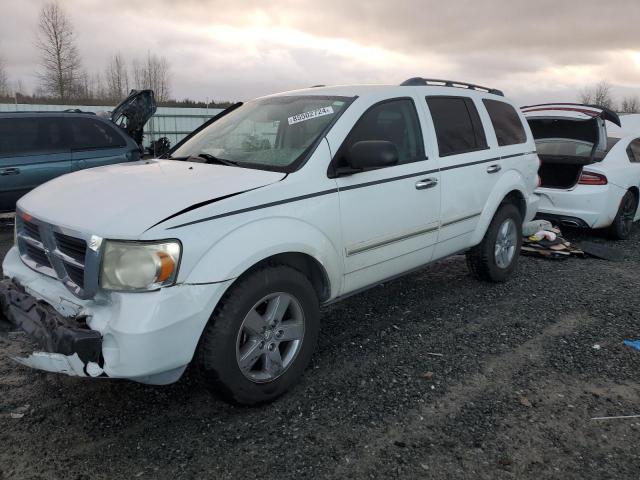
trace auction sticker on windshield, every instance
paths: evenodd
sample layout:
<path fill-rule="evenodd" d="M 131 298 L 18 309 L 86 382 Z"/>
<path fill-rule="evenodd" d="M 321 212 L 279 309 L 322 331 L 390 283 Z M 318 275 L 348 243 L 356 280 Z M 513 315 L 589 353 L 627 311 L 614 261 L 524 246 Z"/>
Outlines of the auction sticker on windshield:
<path fill-rule="evenodd" d="M 302 113 L 288 118 L 288 124 L 290 125 L 322 116 L 334 114 L 333 108 L 331 106 L 327 106 L 311 111 Z"/>

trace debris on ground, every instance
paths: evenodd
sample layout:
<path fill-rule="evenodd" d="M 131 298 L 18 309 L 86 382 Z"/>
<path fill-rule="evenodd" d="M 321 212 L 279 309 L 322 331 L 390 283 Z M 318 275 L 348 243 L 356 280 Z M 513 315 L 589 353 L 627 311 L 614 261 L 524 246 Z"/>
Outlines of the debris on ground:
<path fill-rule="evenodd" d="M 528 407 L 532 407 L 532 405 L 531 403 L 526 396 L 520 396 L 519 401 L 519 403 L 523 406 Z"/>
<path fill-rule="evenodd" d="M 430 380 L 432 380 L 434 373 L 430 371 L 426 372 L 421 375 L 423 379 Z"/>
<path fill-rule="evenodd" d="M 29 404 L 19 407 L 8 413 L 4 413 L 0 414 L 0 417 L 2 417 L 14 419 L 20 419 L 24 417 L 26 412 L 29 410 L 30 406 Z"/>
<path fill-rule="evenodd" d="M 614 249 L 609 246 L 589 241 L 580 241 L 579 248 L 583 251 L 585 255 L 599 259 L 617 262 L 623 260 L 622 254 L 618 251 Z"/>
<path fill-rule="evenodd" d="M 535 234 L 540 231 L 553 231 L 553 226 L 550 221 L 544 220 L 535 220 L 533 221 L 524 223 L 522 228 L 523 228 L 522 232 L 524 237 L 528 237 Z"/>
<path fill-rule="evenodd" d="M 544 258 L 560 260 L 575 256 L 584 257 L 584 252 L 580 249 L 575 247 L 568 241 L 563 238 L 561 231 L 558 227 L 553 226 L 549 221 L 539 220 L 538 221 L 528 222 L 523 225 L 523 233 L 524 237 L 522 249 L 522 255 L 536 256 Z"/>
<path fill-rule="evenodd" d="M 640 415 L 628 415 L 624 416 L 612 416 L 596 417 L 592 417 L 591 420 L 602 420 L 623 419 L 631 419 L 640 418 Z"/>
<path fill-rule="evenodd" d="M 640 350 L 640 340 L 624 340 L 623 342 L 624 344 L 633 348 L 637 350 Z"/>

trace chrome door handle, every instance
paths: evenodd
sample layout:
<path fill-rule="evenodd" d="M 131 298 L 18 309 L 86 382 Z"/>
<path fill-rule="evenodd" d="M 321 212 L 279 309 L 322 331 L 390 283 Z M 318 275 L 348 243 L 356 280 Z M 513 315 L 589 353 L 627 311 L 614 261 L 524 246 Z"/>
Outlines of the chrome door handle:
<path fill-rule="evenodd" d="M 416 182 L 415 187 L 418 190 L 426 189 L 435 187 L 438 183 L 438 180 L 434 178 L 427 178 Z"/>
<path fill-rule="evenodd" d="M 7 168 L 0 170 L 0 175 L 3 176 L 16 175 L 20 173 L 20 169 L 16 168 Z"/>
<path fill-rule="evenodd" d="M 487 168 L 487 173 L 496 173 L 500 171 L 502 166 L 495 164 L 488 167 Z"/>

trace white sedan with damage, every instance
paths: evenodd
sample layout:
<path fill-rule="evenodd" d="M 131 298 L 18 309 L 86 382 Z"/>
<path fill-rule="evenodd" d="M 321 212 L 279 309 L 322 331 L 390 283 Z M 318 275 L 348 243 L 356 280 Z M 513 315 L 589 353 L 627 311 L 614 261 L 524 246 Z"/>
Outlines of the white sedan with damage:
<path fill-rule="evenodd" d="M 539 172 L 539 187 L 536 191 L 541 198 L 537 217 L 548 219 L 560 225 L 597 229 L 606 229 L 613 239 L 624 239 L 629 236 L 633 224 L 639 217 L 638 207 L 640 180 L 640 130 L 636 134 L 625 128 L 618 114 L 606 108 L 588 105 L 562 103 L 525 106 L 522 110 L 532 130 L 541 164 Z"/>

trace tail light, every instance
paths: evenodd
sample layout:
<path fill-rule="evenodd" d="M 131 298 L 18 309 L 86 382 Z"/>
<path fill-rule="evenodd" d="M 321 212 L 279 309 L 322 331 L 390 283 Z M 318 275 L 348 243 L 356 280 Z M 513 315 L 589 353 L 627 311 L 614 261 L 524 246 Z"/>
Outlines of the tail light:
<path fill-rule="evenodd" d="M 606 185 L 608 182 L 606 176 L 598 173 L 590 172 L 583 171 L 578 182 L 579 184 L 586 185 Z"/>

